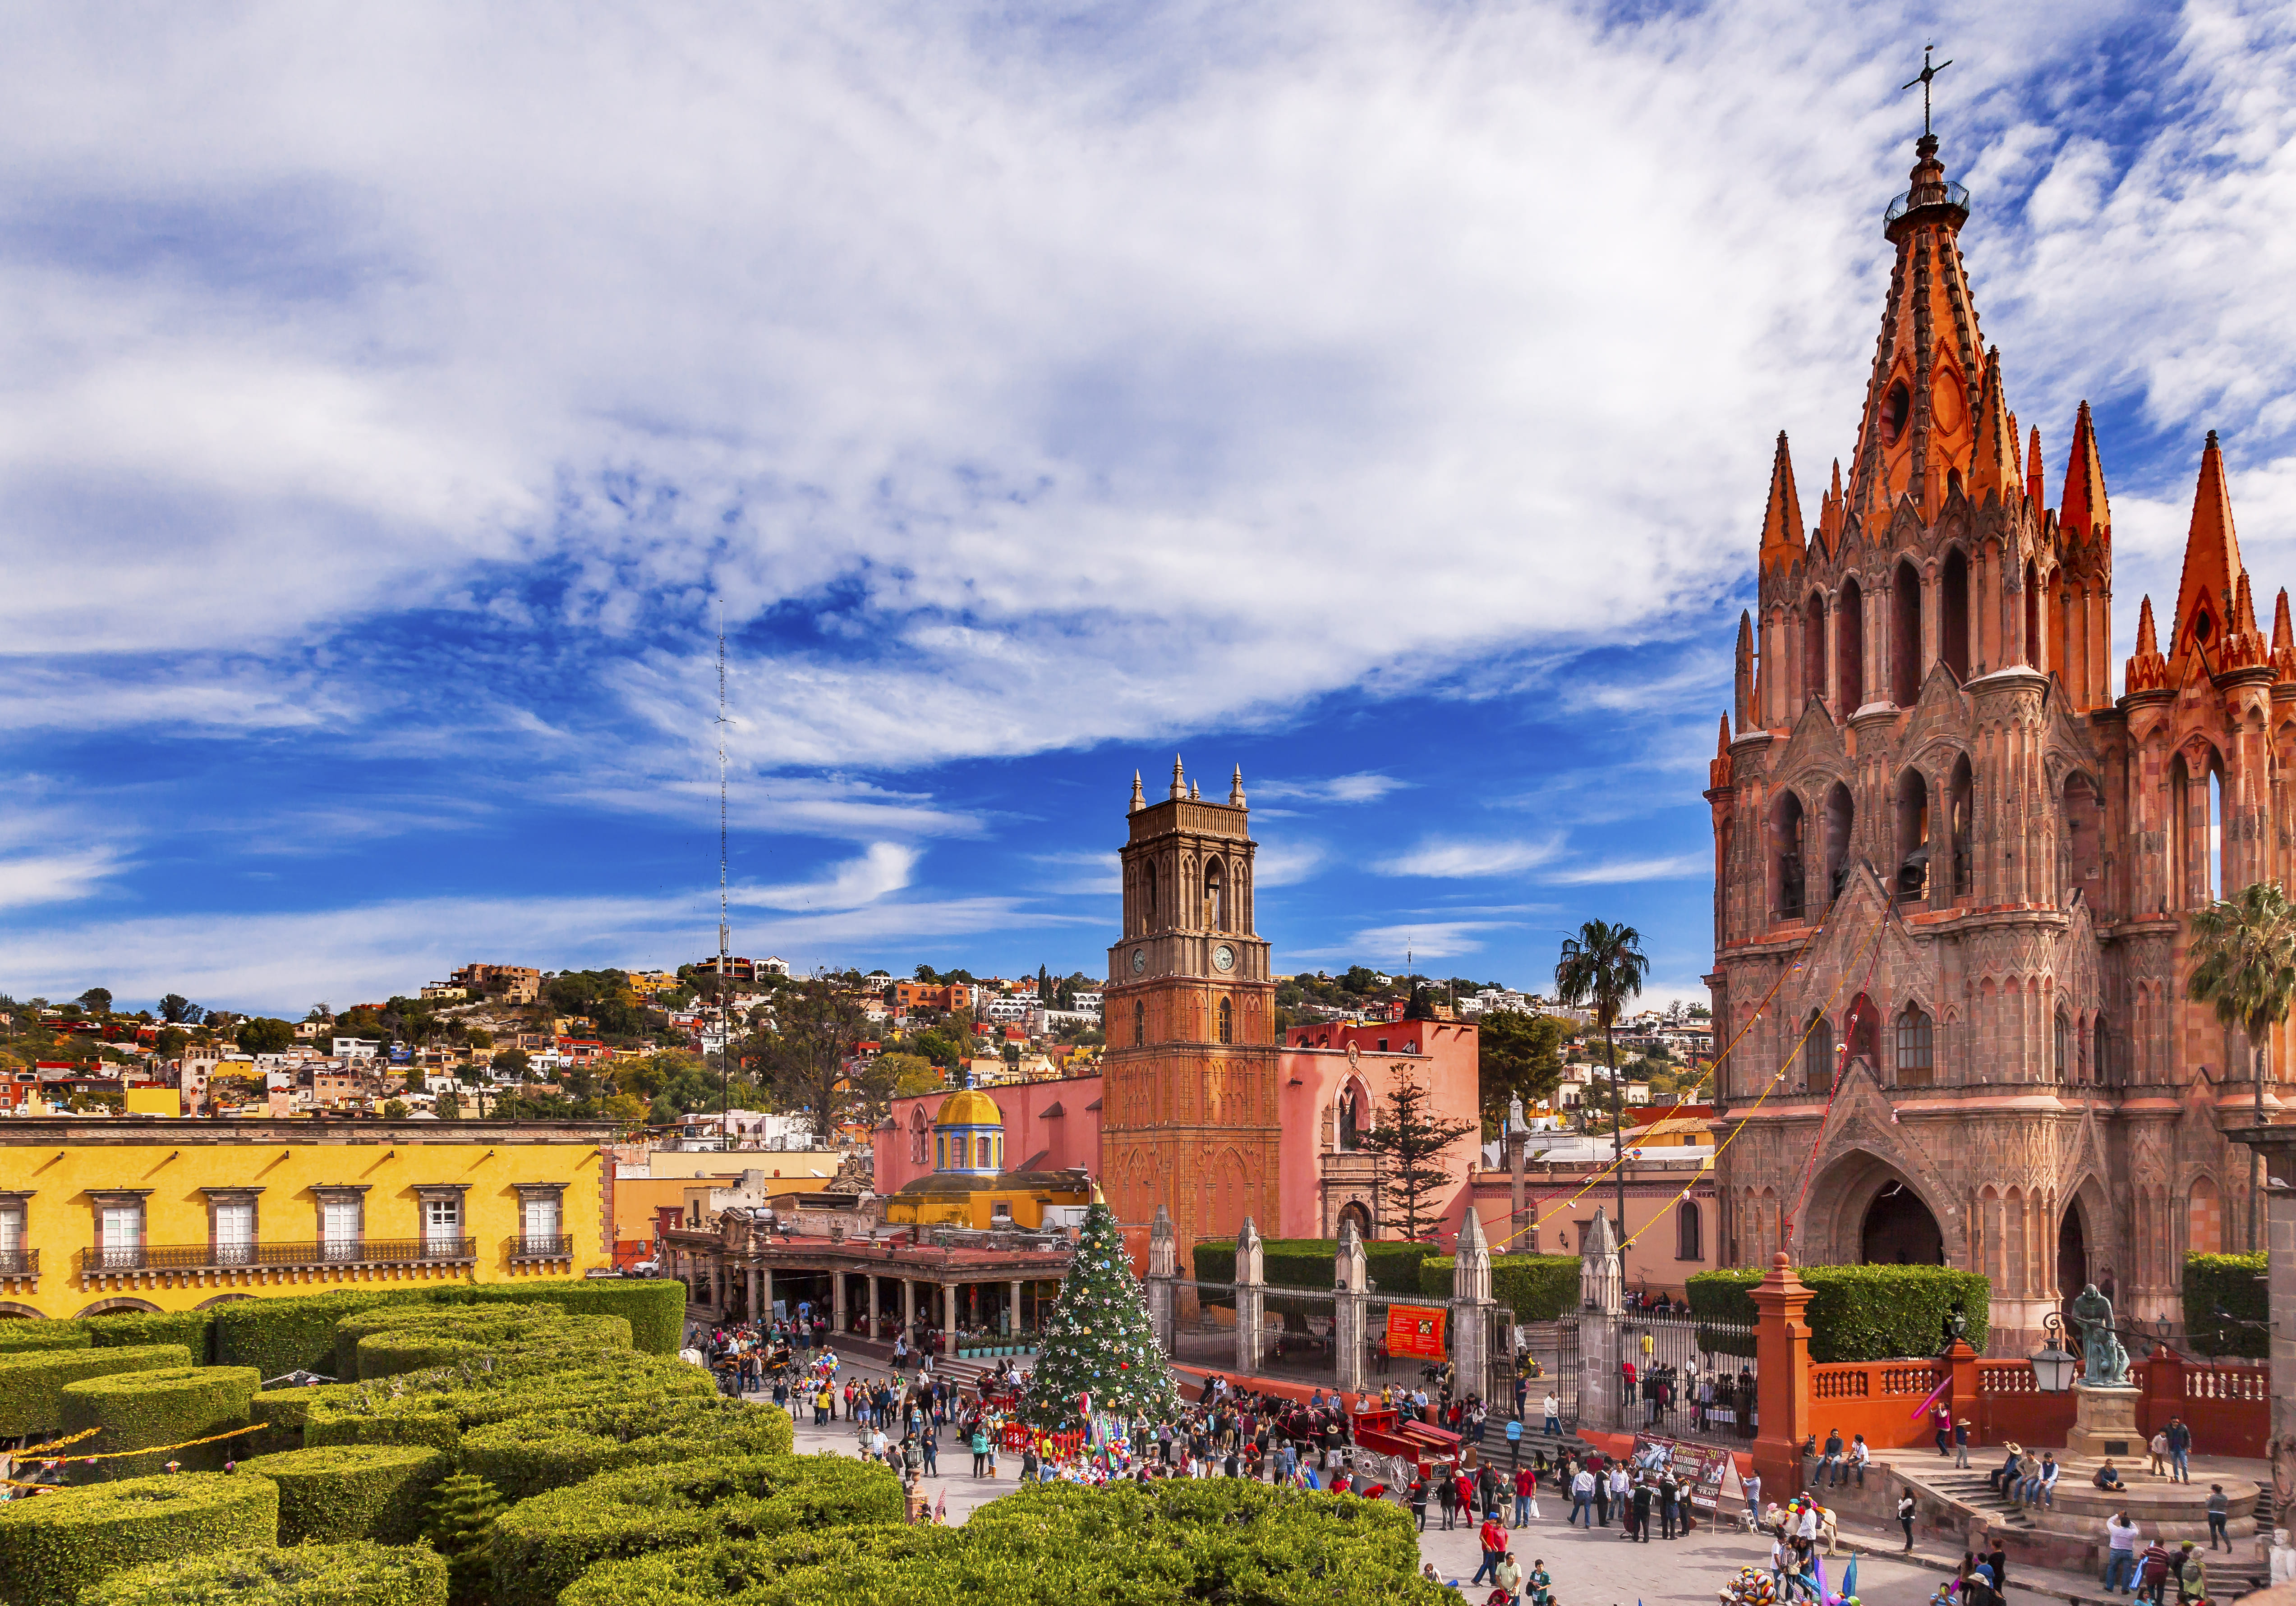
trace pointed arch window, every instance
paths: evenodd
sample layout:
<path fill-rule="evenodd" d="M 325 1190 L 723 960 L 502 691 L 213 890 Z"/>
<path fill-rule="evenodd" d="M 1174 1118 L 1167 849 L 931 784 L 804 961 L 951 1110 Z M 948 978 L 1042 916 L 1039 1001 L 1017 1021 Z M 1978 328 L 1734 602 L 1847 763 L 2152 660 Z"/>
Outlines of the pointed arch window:
<path fill-rule="evenodd" d="M 1910 561 L 1900 561 L 1890 585 L 1890 670 L 1891 700 L 1900 707 L 1911 707 L 1918 699 L 1921 673 L 1923 593 L 1921 578 Z"/>
<path fill-rule="evenodd" d="M 1204 922 L 1207 929 L 1213 930 L 1225 930 L 1226 923 L 1226 890 L 1221 860 L 1216 856 L 1208 861 L 1204 874 Z"/>
<path fill-rule="evenodd" d="M 1799 795 L 1790 790 L 1783 791 L 1771 809 L 1769 830 L 1771 852 L 1773 905 L 1778 920 L 1797 920 L 1804 914 L 1806 896 L 1806 832 L 1804 810 Z"/>
<path fill-rule="evenodd" d="M 1804 1092 L 1822 1094 L 1830 1092 L 1832 1085 L 1832 1067 L 1833 1057 L 1833 1035 L 1828 1021 L 1814 1011 L 1806 1026 L 1806 1035 L 1800 1053 Z"/>
<path fill-rule="evenodd" d="M 1144 1014 L 1144 1001 L 1136 1000 L 1133 1004 L 1133 1035 L 1136 1046 L 1144 1046 L 1146 1043 L 1146 1032 Z"/>
<path fill-rule="evenodd" d="M 1141 881 L 1140 930 L 1144 933 L 1154 930 L 1158 921 L 1158 873 L 1154 860 L 1143 861 Z"/>
<path fill-rule="evenodd" d="M 1232 1044 L 1234 1040 L 1234 1009 L 1232 997 L 1223 995 L 1217 1004 L 1217 1041 L 1223 1045 Z"/>
<path fill-rule="evenodd" d="M 2061 1086 L 2069 1080 L 2072 1036 L 2070 1020 L 2062 1011 L 2058 1011 L 2054 1019 L 2053 1064 L 2054 1079 Z"/>
<path fill-rule="evenodd" d="M 2092 1022 L 2090 1057 L 2088 1075 L 2091 1083 L 2100 1086 L 2110 1086 L 2110 1038 L 2106 1018 L 2100 1012 Z"/>
<path fill-rule="evenodd" d="M 1694 1201 L 1685 1200 L 1677 1208 L 1677 1242 L 1676 1258 L 1679 1260 L 1696 1261 L 1703 1258 L 1702 1241 L 1702 1223 L 1699 1206 Z"/>
<path fill-rule="evenodd" d="M 1845 718 L 1862 706 L 1866 699 L 1864 675 L 1864 626 L 1865 606 L 1861 586 L 1854 577 L 1844 581 L 1837 607 L 1836 650 L 1839 712 Z"/>
<path fill-rule="evenodd" d="M 1928 1086 L 1934 1084 L 1933 1028 L 1931 1017 L 1917 1006 L 1909 1004 L 1898 1016 L 1896 1027 L 1896 1079 L 1899 1086 Z"/>

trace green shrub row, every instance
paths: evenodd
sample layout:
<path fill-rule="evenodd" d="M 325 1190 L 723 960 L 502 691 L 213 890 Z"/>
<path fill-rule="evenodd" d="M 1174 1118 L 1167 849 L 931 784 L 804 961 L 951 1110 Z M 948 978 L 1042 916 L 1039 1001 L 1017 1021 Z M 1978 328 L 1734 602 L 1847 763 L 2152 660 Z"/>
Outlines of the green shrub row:
<path fill-rule="evenodd" d="M 1813 1291 L 1807 1312 L 1810 1358 L 1820 1363 L 1934 1356 L 1943 1346 L 1946 1318 L 1958 1301 L 1972 1344 L 1983 1348 L 1989 1318 L 1989 1282 L 1981 1275 L 1935 1266 L 1838 1266 L 1796 1267 L 1796 1275 Z M 1697 1273 L 1686 1280 L 1685 1288 L 1693 1315 L 1702 1322 L 1751 1328 L 1759 1315 L 1750 1293 L 1765 1274 L 1751 1269 Z M 1705 1331 L 1701 1342 L 1721 1353 L 1752 1355 L 1752 1336 Z"/>
<path fill-rule="evenodd" d="M 1400 1507 L 1342 1496 L 1310 1495 L 1243 1480 L 1217 1479 L 1085 1488 L 1067 1484 L 1027 1487 L 976 1511 L 962 1528 L 872 1526 L 831 1527 L 758 1540 L 726 1541 L 596 1565 L 559 1595 L 560 1606 L 784 1606 L 857 1601 L 963 1601 L 969 1606 L 1070 1606 L 1070 1602 L 1231 1602 L 1259 1606 L 1434 1606 L 1458 1597 L 1420 1577 L 1416 1536 Z"/>
<path fill-rule="evenodd" d="M 2193 1346 L 2205 1356 L 2263 1359 L 2268 1356 L 2267 1299 L 2265 1282 L 2266 1255 L 2260 1253 L 2227 1255 L 2186 1254 L 2182 1285 L 2185 1323 Z"/>
<path fill-rule="evenodd" d="M 709 1374 L 682 1361 L 627 1353 L 565 1360 L 538 1377 L 524 1371 L 529 1356 L 511 1351 L 508 1364 L 491 1373 L 392 1380 L 390 1384 L 357 1383 L 271 1393 L 264 1396 L 266 1415 L 272 1414 L 268 1402 L 284 1397 L 297 1406 L 298 1444 L 398 1443 L 455 1448 L 466 1430 L 522 1414 L 604 1402 L 625 1402 L 663 1407 L 675 1401 L 718 1399 L 719 1391 Z"/>
<path fill-rule="evenodd" d="M 1578 1308 L 1581 1261 L 1576 1255 L 1506 1254 L 1491 1256 L 1493 1299 L 1497 1305 L 1511 1309 L 1517 1323 L 1555 1320 Z M 1423 1299 L 1434 1303 L 1446 1303 L 1452 1298 L 1456 1257 L 1430 1255 L 1420 1263 L 1418 1292 Z"/>
<path fill-rule="evenodd" d="M 85 1323 L 77 1321 L 20 1317 L 0 1320 L 0 1355 L 35 1350 L 86 1348 L 91 1341 Z"/>
<path fill-rule="evenodd" d="M 214 1359 L 225 1364 L 254 1365 L 268 1380 L 302 1370 L 340 1378 L 335 1325 L 342 1317 L 381 1307 L 448 1307 L 475 1306 L 550 1306 L 574 1315 L 619 1315 L 631 1323 L 633 1347 L 647 1353 L 674 1356 L 682 1344 L 685 1307 L 685 1284 L 671 1281 L 622 1279 L 540 1279 L 502 1283 L 464 1284 L 412 1290 L 344 1289 L 320 1294 L 243 1300 L 211 1311 Z"/>
<path fill-rule="evenodd" d="M 185 1445 L 248 1425 L 250 1404 L 261 1381 L 252 1368 L 176 1366 L 156 1370 L 127 1372 L 67 1383 L 61 1391 L 62 1427 L 68 1434 L 92 1428 L 98 1430 L 91 1452 L 109 1456 L 151 1447 Z M 163 1458 L 193 1470 L 215 1469 L 247 1453 L 243 1441 L 227 1439 L 176 1450 Z M 157 1454 L 71 1466 L 75 1479 L 132 1479 L 160 1471 Z"/>
<path fill-rule="evenodd" d="M 274 1544 L 278 1524 L 278 1490 L 269 1479 L 215 1473 L 185 1473 L 136 1478 L 0 1504 L 0 1599 L 13 1606 L 77 1606 L 83 1590 L 124 1569 L 152 1562 Z"/>
<path fill-rule="evenodd" d="M 1263 1240 L 1262 1273 L 1269 1286 L 1324 1290 L 1334 1288 L 1337 1241 L 1318 1239 Z M 1366 1273 L 1374 1291 L 1408 1294 L 1419 1289 L 1421 1264 L 1435 1253 L 1432 1244 L 1390 1240 L 1365 1241 Z M 1235 1246 L 1233 1240 L 1206 1240 L 1193 1246 L 1193 1262 L 1198 1282 L 1233 1283 Z"/>
<path fill-rule="evenodd" d="M 427 1547 L 353 1543 L 249 1548 L 143 1567 L 115 1574 L 81 1596 L 80 1606 L 447 1606 L 448 1577 L 447 1561 Z"/>
<path fill-rule="evenodd" d="M 389 1544 L 411 1544 L 419 1533 L 424 1504 L 450 1469 L 450 1457 L 441 1450 L 420 1446 L 340 1444 L 252 1458 L 241 1470 L 272 1479 L 280 1490 L 280 1544 L 371 1540 Z"/>
<path fill-rule="evenodd" d="M 631 1329 L 627 1318 L 607 1315 L 575 1317 L 546 1306 L 512 1312 L 484 1308 L 411 1313 L 414 1318 L 357 1337 L 348 1368 L 338 1376 L 370 1380 L 447 1366 L 469 1365 L 491 1369 L 502 1350 L 546 1345 L 560 1352 L 629 1350 Z M 339 1353 L 350 1340 L 354 1323 L 374 1321 L 378 1312 L 348 1321 L 338 1344 Z"/>
<path fill-rule="evenodd" d="M 859 1524 L 902 1522 L 906 1513 L 899 1479 L 885 1467 L 840 1457 L 767 1455 L 743 1459 L 714 1458 L 611 1472 L 520 1503 L 498 1520 L 493 1541 L 493 1606 L 547 1606 L 588 1568 L 603 1561 L 729 1538 L 751 1539 Z"/>
<path fill-rule="evenodd" d="M 721 1397 L 667 1404 L 613 1402 L 517 1416 L 472 1428 L 463 1434 L 458 1445 L 463 1470 L 486 1479 L 509 1500 L 520 1500 L 621 1468 L 673 1463 L 703 1456 L 791 1453 L 793 1438 L 791 1420 L 781 1412 Z"/>
<path fill-rule="evenodd" d="M 158 1345 L 134 1348 L 101 1349 L 79 1348 L 25 1349 L 0 1354 L 0 1436 L 16 1437 L 60 1427 L 64 1420 L 62 1390 L 68 1383 L 121 1372 L 181 1367 L 190 1364 L 191 1355 L 182 1345 Z"/>

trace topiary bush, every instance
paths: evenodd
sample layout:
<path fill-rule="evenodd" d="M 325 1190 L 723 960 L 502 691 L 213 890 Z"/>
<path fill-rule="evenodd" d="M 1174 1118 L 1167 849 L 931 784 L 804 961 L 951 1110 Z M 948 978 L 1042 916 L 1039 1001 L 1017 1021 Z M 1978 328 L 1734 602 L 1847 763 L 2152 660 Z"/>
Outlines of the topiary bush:
<path fill-rule="evenodd" d="M 219 1307 L 213 1312 L 215 1357 L 219 1364 L 253 1365 L 264 1379 L 275 1379 L 301 1370 L 334 1377 L 335 1324 L 346 1315 L 381 1306 L 406 1304 L 418 1296 L 413 1290 L 340 1289 L 321 1294 L 247 1299 Z"/>
<path fill-rule="evenodd" d="M 1030 1486 L 975 1512 L 964 1528 L 850 1527 L 817 1529 L 761 1541 L 731 1541 L 597 1565 L 560 1594 L 560 1606 L 775 1606 L 853 1600 L 965 1602 L 965 1606 L 1069 1606 L 1071 1602 L 1250 1602 L 1255 1606 L 1456 1605 L 1456 1595 L 1419 1578 L 1416 1537 L 1401 1507 L 1346 1495 L 1310 1495 L 1243 1480 L 1210 1479 L 1086 1488 L 1070 1485 Z"/>
<path fill-rule="evenodd" d="M 86 1348 L 92 1342 L 85 1324 L 77 1321 L 52 1318 L 0 1318 L 0 1354 L 40 1350 Z"/>
<path fill-rule="evenodd" d="M 528 1340 L 566 1321 L 564 1313 L 554 1307 L 481 1307 L 425 1304 L 384 1307 L 345 1315 L 337 1321 L 332 1370 L 339 1381 L 348 1381 L 358 1377 L 358 1348 L 366 1338 L 381 1334 L 404 1334 L 437 1342 L 474 1341 L 501 1343 L 507 1339 Z"/>
<path fill-rule="evenodd" d="M 181 1366 L 91 1378 L 66 1384 L 61 1391 L 63 1426 L 69 1433 L 93 1427 L 100 1430 L 91 1453 L 108 1455 L 154 1446 L 182 1445 L 246 1425 L 259 1381 L 252 1368 Z M 165 1457 L 193 1469 L 217 1467 L 245 1452 L 243 1444 L 226 1440 L 182 1449 Z M 136 1457 L 73 1467 L 74 1477 L 126 1479 L 154 1472 L 153 1458 Z"/>
<path fill-rule="evenodd" d="M 1580 1260 L 1576 1255 L 1508 1254 L 1491 1256 L 1492 1297 L 1497 1305 L 1512 1309 L 1517 1323 L 1555 1320 L 1579 1308 Z M 1438 1303 L 1447 1302 L 1452 1296 L 1456 1257 L 1430 1254 L 1418 1264 L 1419 1294 L 1423 1300 Z"/>
<path fill-rule="evenodd" d="M 1945 1318 L 1958 1300 L 1962 1305 L 1971 1344 L 1983 1350 L 1989 1317 L 1989 1282 L 1981 1275 L 1935 1266 L 1840 1266 L 1796 1268 L 1797 1276 L 1813 1291 L 1807 1314 L 1811 1360 L 1821 1363 L 1931 1356 L 1942 1349 Z M 1765 1274 L 1744 1270 L 1696 1273 L 1685 1284 L 1693 1315 L 1700 1321 L 1751 1326 L 1759 1317 L 1750 1292 Z M 1752 1355 L 1753 1338 L 1716 1334 L 1709 1347 L 1724 1353 Z"/>
<path fill-rule="evenodd" d="M 79 1606 L 447 1606 L 448 1586 L 447 1561 L 426 1547 L 352 1543 L 250 1548 L 135 1568 L 115 1575 L 82 1594 Z"/>
<path fill-rule="evenodd" d="M 33 1349 L 0 1354 L 0 1437 L 16 1437 L 58 1427 L 64 1420 L 62 1390 L 67 1384 L 92 1378 L 132 1372 L 184 1367 L 190 1364 L 189 1352 L 179 1344 L 95 1350 L 88 1348 Z"/>
<path fill-rule="evenodd" d="M 243 1463 L 241 1471 L 270 1478 L 280 1489 L 279 1544 L 370 1540 L 389 1544 L 411 1544 L 420 1531 L 424 1508 L 437 1485 L 451 1471 L 448 1455 L 441 1450 L 416 1446 L 341 1445 L 315 1447 L 254 1458 Z"/>
<path fill-rule="evenodd" d="M 480 1305 L 502 1303 L 552 1305 L 573 1315 L 614 1315 L 630 1323 L 633 1347 L 648 1354 L 674 1356 L 684 1344 L 688 1289 L 681 1280 L 586 1278 L 537 1280 L 469 1285 L 456 1291 L 462 1301 Z"/>
<path fill-rule="evenodd" d="M 2219 1255 L 2187 1253 L 2183 1274 L 2183 1307 L 2186 1329 L 2196 1349 L 2205 1356 L 2263 1359 L 2268 1356 L 2267 1299 L 2265 1278 L 2267 1256 L 2261 1253 Z"/>
<path fill-rule="evenodd" d="M 13 1606 L 76 1606 L 83 1590 L 127 1569 L 161 1561 L 272 1544 L 278 1520 L 278 1488 L 265 1478 L 188 1473 L 130 1479 L 0 1504 L 0 1599 Z"/>
<path fill-rule="evenodd" d="M 190 1310 L 176 1312 L 111 1312 L 84 1319 L 90 1343 L 98 1348 L 136 1347 L 164 1343 L 180 1343 L 187 1348 L 194 1364 L 207 1364 L 212 1358 L 214 1311 Z"/>
<path fill-rule="evenodd" d="M 736 1460 L 709 1459 L 608 1473 L 520 1503 L 504 1512 L 495 1527 L 492 1554 L 493 1606 L 547 1606 L 586 1569 L 603 1561 L 730 1538 L 752 1538 L 865 1524 L 899 1523 L 906 1514 L 900 1479 L 882 1465 L 840 1457 L 770 1455 Z"/>
<path fill-rule="evenodd" d="M 675 1356 L 683 1341 L 687 1290 L 680 1281 L 603 1279 L 545 1279 L 414 1289 L 341 1289 L 318 1294 L 240 1300 L 203 1314 L 212 1319 L 212 1354 L 218 1364 L 253 1365 L 268 1380 L 302 1370 L 348 1381 L 346 1373 L 337 1371 L 336 1327 L 341 1318 L 377 1308 L 427 1309 L 504 1306 L 547 1307 L 577 1315 L 618 1315 L 631 1323 L 633 1347 L 650 1354 Z"/>
<path fill-rule="evenodd" d="M 471 1429 L 460 1438 L 460 1460 L 464 1470 L 488 1479 L 511 1501 L 520 1500 L 620 1468 L 687 1461 L 701 1457 L 790 1453 L 793 1441 L 793 1425 L 786 1413 L 774 1407 L 721 1398 L 679 1401 L 666 1406 L 635 1403 L 605 1403 L 567 1410 L 518 1416 Z"/>
<path fill-rule="evenodd" d="M 614 1316 L 567 1317 L 562 1312 L 535 1312 L 501 1319 L 490 1312 L 472 1313 L 494 1318 L 489 1322 L 423 1323 L 369 1333 L 358 1340 L 355 1369 L 362 1381 L 447 1366 L 489 1370 L 504 1359 L 505 1351 L 521 1348 L 532 1354 L 545 1349 L 566 1356 L 629 1349 L 630 1326 L 625 1319 Z"/>

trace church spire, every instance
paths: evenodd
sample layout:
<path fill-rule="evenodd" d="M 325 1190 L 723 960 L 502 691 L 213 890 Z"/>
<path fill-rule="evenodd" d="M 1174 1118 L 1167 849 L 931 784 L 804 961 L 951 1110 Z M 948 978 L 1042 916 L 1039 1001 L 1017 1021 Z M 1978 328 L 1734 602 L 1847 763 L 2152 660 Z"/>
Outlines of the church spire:
<path fill-rule="evenodd" d="M 2059 512 L 2060 527 L 2069 539 L 2085 542 L 2099 532 L 2109 537 L 2112 520 L 2088 404 L 2085 399 L 2079 406 Z"/>
<path fill-rule="evenodd" d="M 2292 631 L 2288 591 L 2284 587 L 2279 592 L 2276 606 L 2270 659 L 2276 684 L 2296 683 L 2296 631 Z"/>
<path fill-rule="evenodd" d="M 1755 647 L 1750 611 L 1742 610 L 1734 660 L 1734 709 L 1735 727 L 1740 733 L 1745 733 L 1757 724 L 1755 700 Z"/>
<path fill-rule="evenodd" d="M 2128 693 L 2167 689 L 2169 684 L 2167 662 L 2158 647 L 2152 603 L 2148 594 L 2141 603 L 2136 651 L 2124 668 L 2124 692 Z"/>
<path fill-rule="evenodd" d="M 1144 799 L 1141 772 L 1136 768 L 1128 813 L 1139 813 L 1144 807 Z"/>
<path fill-rule="evenodd" d="M 2000 353 L 1997 345 L 1988 353 L 1978 406 L 1973 458 L 1968 482 L 1968 495 L 1972 504 L 1982 508 L 1989 499 L 2005 503 L 2019 498 L 2022 491 L 2015 461 L 2016 445 L 2014 431 L 2004 398 Z"/>
<path fill-rule="evenodd" d="M 1733 765 L 1729 750 L 1730 736 L 1730 717 L 1726 713 L 1719 717 L 1716 756 L 1710 763 L 1710 789 L 1718 790 L 1728 786 L 1731 782 Z"/>
<path fill-rule="evenodd" d="M 2212 430 L 2207 435 L 2199 471 L 2174 620 L 2170 657 L 2179 662 L 2192 651 L 2200 649 L 2212 668 L 2224 667 L 2225 635 L 2237 628 L 2235 586 L 2243 574 L 2217 433 Z"/>
<path fill-rule="evenodd" d="M 1227 801 L 1230 806 L 1242 807 L 1247 804 L 1241 774 L 1240 762 L 1234 767 L 1232 782 L 1231 793 Z"/>
<path fill-rule="evenodd" d="M 1773 473 L 1759 551 L 1759 567 L 1764 573 L 1787 567 L 1801 558 L 1806 551 L 1798 499 L 1785 432 L 1781 431 L 1777 438 Z"/>
<path fill-rule="evenodd" d="M 2031 429 L 2024 464 L 2027 479 L 2027 496 L 2038 521 L 2046 507 L 2045 479 L 2042 457 L 2041 433 L 2036 424 Z"/>
<path fill-rule="evenodd" d="M 1169 797 L 1175 799 L 1184 799 L 1187 794 L 1187 787 L 1185 778 L 1181 757 L 1177 753 L 1170 783 Z"/>

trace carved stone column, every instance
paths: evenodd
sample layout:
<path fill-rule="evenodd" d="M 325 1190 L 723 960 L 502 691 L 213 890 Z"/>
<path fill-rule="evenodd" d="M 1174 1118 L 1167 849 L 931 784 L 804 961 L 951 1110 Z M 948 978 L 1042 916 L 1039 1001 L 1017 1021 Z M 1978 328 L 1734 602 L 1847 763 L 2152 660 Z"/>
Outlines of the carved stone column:
<path fill-rule="evenodd" d="M 1342 1220 L 1334 1268 L 1334 1341 L 1336 1348 L 1336 1381 L 1341 1390 L 1360 1392 L 1365 1389 L 1365 1357 L 1369 1299 L 1366 1255 L 1352 1218 Z"/>
<path fill-rule="evenodd" d="M 1168 1356 L 1175 1352 L 1175 1311 L 1177 1272 L 1177 1245 L 1174 1226 L 1166 1206 L 1159 1204 L 1152 1225 L 1144 1293 L 1154 1337 Z"/>
<path fill-rule="evenodd" d="M 1261 1357 L 1264 1337 L 1264 1287 L 1263 1245 L 1251 1217 L 1246 1215 L 1236 1241 L 1234 1276 L 1234 1295 L 1236 1315 L 1236 1370 L 1242 1376 L 1256 1375 Z"/>
<path fill-rule="evenodd" d="M 1454 1287 L 1450 1307 L 1451 1345 L 1456 1391 L 1490 1399 L 1488 1349 L 1487 1340 L 1488 1317 L 1492 1306 L 1490 1255 L 1480 1220 L 1471 1205 L 1463 1220 L 1455 1251 Z"/>
<path fill-rule="evenodd" d="M 1580 1427 L 1616 1428 L 1622 1419 L 1619 1399 L 1619 1333 L 1623 1307 L 1623 1279 L 1619 1242 L 1604 1209 L 1600 1206 L 1581 1245 L 1580 1375 L 1578 1390 L 1578 1420 Z"/>

